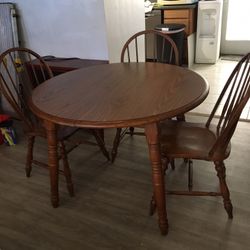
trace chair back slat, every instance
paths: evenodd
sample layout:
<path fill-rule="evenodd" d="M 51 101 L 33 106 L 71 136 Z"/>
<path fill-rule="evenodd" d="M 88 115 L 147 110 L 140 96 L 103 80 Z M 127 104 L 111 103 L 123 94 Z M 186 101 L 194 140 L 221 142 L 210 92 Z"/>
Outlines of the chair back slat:
<path fill-rule="evenodd" d="M 127 48 L 127 54 L 128 62 L 130 62 L 130 54 L 129 45 Z"/>
<path fill-rule="evenodd" d="M 163 40 L 161 48 L 161 54 L 160 61 L 163 62 L 164 60 L 164 54 L 166 41 L 164 40 Z"/>
<path fill-rule="evenodd" d="M 30 130 L 34 128 L 37 124 L 37 119 L 32 113 L 29 108 L 28 102 L 31 95 L 33 89 L 41 83 L 49 78 L 54 77 L 50 69 L 43 59 L 39 55 L 33 51 L 25 48 L 12 48 L 7 50 L 0 55 L 0 89 L 2 94 L 21 120 L 23 121 L 26 127 Z"/>
<path fill-rule="evenodd" d="M 156 62 L 157 62 L 157 49 L 156 36 L 152 36 L 154 37 L 150 39 L 153 39 L 153 46 L 152 44 L 153 48 L 152 46 L 153 50 L 153 61 Z M 150 45 L 148 45 L 149 43 L 149 39 L 145 39 L 145 51 L 147 51 L 147 47 Z M 145 54 L 146 58 L 147 58 L 147 56 L 149 55 Z"/>
<path fill-rule="evenodd" d="M 2 77 L 2 74 L 1 77 L 2 79 L 6 85 L 6 88 L 8 92 L 12 99 L 13 98 L 14 100 L 14 97 L 10 89 L 10 88 L 14 88 L 17 93 L 17 87 L 15 83 L 17 81 L 13 79 L 13 75 L 10 71 L 10 69 L 13 69 L 13 67 L 9 67 L 7 66 L 7 62 L 5 61 L 3 61 L 3 68 L 4 66 L 6 76 L 8 76 L 10 84 L 7 84 L 5 80 L 6 79 Z M 15 67 L 14 65 L 14 69 L 16 69 Z"/>
<path fill-rule="evenodd" d="M 32 75 L 34 80 L 33 84 L 36 86 L 40 85 L 39 84 L 39 80 L 35 69 L 33 64 L 32 63 L 32 59 L 30 53 L 28 56 L 29 60 L 28 62 L 30 66 L 31 72 L 30 74 Z"/>
<path fill-rule="evenodd" d="M 137 63 L 139 59 L 138 52 L 138 41 L 136 37 L 135 40 L 135 47 L 136 57 L 136 61 Z"/>
<path fill-rule="evenodd" d="M 217 138 L 218 138 L 213 148 L 210 153 L 212 154 L 217 151 L 222 151 L 226 149 L 234 132 L 243 110 L 245 106 L 249 100 L 250 94 L 250 53 L 246 54 L 237 64 L 226 83 L 216 103 L 212 112 L 207 121 L 206 126 L 208 129 L 215 117 L 219 115 L 219 118 L 216 126 Z M 222 110 L 218 115 L 217 113 L 219 109 L 223 105 Z"/>
<path fill-rule="evenodd" d="M 24 91 L 22 86 L 25 81 L 23 78 L 23 74 L 19 74 L 19 71 L 22 67 L 21 61 L 19 60 L 20 56 L 17 50 L 14 52 L 9 54 L 5 56 L 3 63 L 4 69 L 7 74 L 6 75 L 5 79 L 2 80 L 4 81 L 6 88 L 7 92 L 6 92 L 10 97 L 12 101 L 15 105 L 16 106 L 20 105 L 23 109 L 27 109 L 27 105 L 23 99 L 17 98 L 17 93 L 21 93 L 21 91 Z M 18 79 L 17 77 L 18 73 L 20 77 Z M 16 62 L 15 60 L 16 57 Z"/>
<path fill-rule="evenodd" d="M 148 57 L 147 52 L 147 46 L 149 46 L 149 40 L 151 41 L 153 52 L 152 58 L 150 58 L 151 61 L 179 65 L 179 52 L 177 47 L 175 43 L 169 35 L 165 33 L 155 30 L 146 30 L 137 33 L 130 37 L 123 47 L 121 54 L 121 62 L 133 62 L 146 61 L 147 57 Z M 145 45 L 145 51 L 140 50 L 143 44 Z M 134 47 L 133 45 L 134 42 Z"/>

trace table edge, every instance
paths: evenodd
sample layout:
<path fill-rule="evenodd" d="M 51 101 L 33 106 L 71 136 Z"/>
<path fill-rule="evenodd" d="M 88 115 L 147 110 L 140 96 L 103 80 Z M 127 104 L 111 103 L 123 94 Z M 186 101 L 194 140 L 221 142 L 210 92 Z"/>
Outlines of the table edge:
<path fill-rule="evenodd" d="M 63 118 L 51 115 L 40 110 L 33 102 L 31 97 L 29 101 L 29 106 L 32 112 L 41 119 L 57 124 L 62 125 L 74 127 L 91 128 L 113 128 L 134 127 L 157 122 L 185 113 L 195 108 L 205 100 L 209 93 L 209 86 L 206 79 L 203 78 L 206 84 L 206 88 L 202 95 L 197 98 L 192 104 L 193 105 L 188 104 L 178 109 L 178 113 L 176 109 L 169 112 L 150 116 L 151 117 L 133 119 L 131 120 L 109 121 L 101 121 L 103 122 L 93 121 L 75 120 Z"/>

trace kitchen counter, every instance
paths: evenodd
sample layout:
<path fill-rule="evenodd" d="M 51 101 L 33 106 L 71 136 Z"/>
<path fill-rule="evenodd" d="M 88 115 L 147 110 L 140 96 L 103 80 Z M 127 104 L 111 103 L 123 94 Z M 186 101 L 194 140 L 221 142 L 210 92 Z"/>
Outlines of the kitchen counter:
<path fill-rule="evenodd" d="M 155 4 L 155 7 L 152 9 L 155 10 L 161 11 L 161 23 L 178 23 L 183 24 L 186 26 L 185 31 L 187 37 L 195 32 L 196 32 L 196 28 L 197 10 L 197 3 L 192 3 L 194 4 L 188 4 L 168 5 L 163 5 Z"/>
<path fill-rule="evenodd" d="M 155 10 L 165 10 L 180 9 L 193 9 L 197 7 L 197 3 L 192 3 L 194 4 L 186 4 L 170 5 L 162 5 L 154 4 L 156 5 L 152 8 Z"/>

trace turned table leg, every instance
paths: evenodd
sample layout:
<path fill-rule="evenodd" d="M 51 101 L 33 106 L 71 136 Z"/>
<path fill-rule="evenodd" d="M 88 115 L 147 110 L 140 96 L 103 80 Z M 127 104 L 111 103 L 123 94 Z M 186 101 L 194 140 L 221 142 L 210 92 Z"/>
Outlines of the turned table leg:
<path fill-rule="evenodd" d="M 53 207 L 58 207 L 59 203 L 58 184 L 58 161 L 57 142 L 57 136 L 56 125 L 53 123 L 48 121 L 44 121 L 44 125 L 46 130 L 48 146 L 48 163 L 50 175 L 51 195 L 51 202 Z"/>
<path fill-rule="evenodd" d="M 152 123 L 154 124 L 149 124 L 145 126 L 145 132 L 148 144 L 149 150 L 149 154 L 151 162 L 152 168 L 152 179 L 154 191 L 154 196 L 156 204 L 157 213 L 158 213 L 159 226 L 162 234 L 165 235 L 168 233 L 168 224 L 166 208 L 165 192 L 164 181 L 164 177 L 162 169 L 161 160 L 160 148 L 159 139 L 159 134 L 158 127 L 156 123 Z"/>

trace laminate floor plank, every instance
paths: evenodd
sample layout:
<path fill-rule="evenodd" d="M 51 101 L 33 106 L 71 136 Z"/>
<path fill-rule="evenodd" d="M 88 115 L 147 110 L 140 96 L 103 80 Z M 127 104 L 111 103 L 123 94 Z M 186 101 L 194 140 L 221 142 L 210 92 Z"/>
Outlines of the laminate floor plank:
<path fill-rule="evenodd" d="M 231 197 L 234 208 L 234 219 L 230 222 L 224 209 L 221 197 L 197 197 L 167 196 L 167 207 L 169 222 L 169 234 L 165 237 L 160 235 L 156 215 L 149 217 L 149 203 L 152 195 L 151 170 L 145 137 L 136 136 L 132 138 L 128 136 L 122 141 L 117 158 L 114 164 L 108 163 L 96 147 L 83 145 L 72 152 L 69 157 L 76 193 L 74 198 L 69 197 L 64 178 L 60 175 L 60 207 L 55 209 L 50 206 L 48 170 L 34 166 L 31 177 L 26 178 L 24 169 L 25 165 L 26 143 L 19 126 L 18 122 L 15 122 L 19 138 L 18 145 L 11 147 L 0 145 L 0 250 L 31 250 L 35 249 L 58 250 L 70 249 L 79 250 L 85 249 L 96 250 L 110 249 L 155 250 L 172 249 L 176 250 L 189 249 L 206 249 L 221 250 L 250 249 L 250 156 L 249 152 L 250 144 L 250 123 L 240 122 L 232 142 L 232 152 L 230 158 L 226 160 L 227 174 L 227 180 L 231 193 Z M 210 162 L 194 161 L 194 186 L 198 188 L 217 190 L 219 186 L 214 167 Z M 182 159 L 176 161 L 176 171 L 168 170 L 165 177 L 167 189 L 187 188 L 187 172 Z M 46 144 L 45 140 L 37 140 L 35 155 L 46 161 L 47 157 Z M 115 131 L 110 129 L 105 134 L 108 149 L 111 149 Z M 199 121 L 206 118 L 188 116 L 188 120 Z"/>

